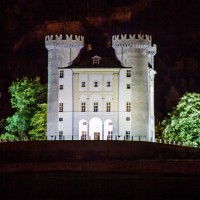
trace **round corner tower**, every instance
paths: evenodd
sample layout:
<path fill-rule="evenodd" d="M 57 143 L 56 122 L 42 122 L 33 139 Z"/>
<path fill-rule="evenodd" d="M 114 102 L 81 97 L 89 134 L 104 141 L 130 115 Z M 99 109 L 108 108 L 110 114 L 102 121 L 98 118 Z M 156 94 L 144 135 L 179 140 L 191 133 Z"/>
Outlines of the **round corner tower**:
<path fill-rule="evenodd" d="M 59 69 L 64 69 L 68 67 L 72 64 L 72 62 L 78 55 L 80 51 L 80 50 L 84 45 L 84 40 L 82 36 L 72 35 L 66 35 L 64 39 L 61 34 L 60 36 L 56 35 L 55 36 L 51 35 L 50 36 L 46 36 L 45 41 L 45 46 L 48 51 L 48 95 L 47 100 L 48 104 L 47 115 L 47 139 L 51 139 L 52 138 L 48 138 L 52 135 L 59 135 L 58 130 L 58 123 L 59 103 L 59 93 L 58 95 L 59 87 Z M 69 88 L 73 86 L 69 84 Z M 72 103 L 72 101 L 70 105 L 70 101 L 69 104 L 70 106 Z"/>
<path fill-rule="evenodd" d="M 115 54 L 120 61 L 123 67 L 127 67 L 131 68 L 131 136 L 139 138 L 139 140 L 155 140 L 155 134 L 154 127 L 155 129 L 154 120 L 154 76 L 156 72 L 154 70 L 154 56 L 156 53 L 156 45 L 152 45 L 151 36 L 138 34 L 140 35 L 120 35 L 113 36 L 112 41 L 112 45 L 115 50 Z"/>

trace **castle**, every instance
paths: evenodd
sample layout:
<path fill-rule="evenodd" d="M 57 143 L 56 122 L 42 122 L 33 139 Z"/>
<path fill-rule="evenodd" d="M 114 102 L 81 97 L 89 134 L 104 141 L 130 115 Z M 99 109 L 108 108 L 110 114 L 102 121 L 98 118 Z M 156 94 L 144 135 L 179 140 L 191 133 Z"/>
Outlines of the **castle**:
<path fill-rule="evenodd" d="M 64 39 L 62 35 L 50 36 L 46 36 L 45 41 L 45 45 L 48 51 L 48 99 L 47 122 L 47 140 L 132 140 L 155 141 L 154 98 L 154 76 L 156 73 L 154 69 L 154 56 L 156 53 L 156 45 L 152 45 L 152 40 L 150 35 L 116 35 L 112 37 L 112 47 L 108 47 L 104 52 L 95 52 L 91 46 L 84 48 L 84 37 L 75 35 L 66 35 Z"/>

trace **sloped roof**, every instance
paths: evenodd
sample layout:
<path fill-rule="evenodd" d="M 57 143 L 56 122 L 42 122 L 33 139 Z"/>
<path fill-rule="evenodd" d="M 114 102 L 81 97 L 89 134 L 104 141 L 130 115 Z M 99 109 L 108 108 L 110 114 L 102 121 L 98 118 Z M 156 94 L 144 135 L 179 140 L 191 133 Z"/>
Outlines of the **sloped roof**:
<path fill-rule="evenodd" d="M 81 50 L 78 56 L 73 62 L 73 64 L 69 67 L 76 68 L 120 68 L 122 67 L 120 62 L 117 58 L 115 54 L 114 49 L 110 47 L 111 48 L 107 48 L 101 51 L 92 50 L 88 51 L 84 48 Z M 91 59 L 95 56 L 99 56 L 101 58 L 99 64 L 93 64 L 93 60 Z"/>

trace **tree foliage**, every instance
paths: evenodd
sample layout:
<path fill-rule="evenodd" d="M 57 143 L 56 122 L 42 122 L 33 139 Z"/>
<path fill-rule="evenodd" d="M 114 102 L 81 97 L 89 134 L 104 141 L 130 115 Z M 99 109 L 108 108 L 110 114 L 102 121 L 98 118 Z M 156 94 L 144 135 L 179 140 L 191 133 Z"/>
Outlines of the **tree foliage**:
<path fill-rule="evenodd" d="M 41 78 L 37 77 L 34 79 L 29 79 L 25 77 L 21 79 L 17 79 L 17 81 L 12 83 L 10 87 L 9 86 L 9 91 L 11 95 L 11 105 L 16 111 L 13 116 L 7 118 L 6 121 L 7 123 L 5 128 L 6 132 L 6 133 L 14 135 L 20 139 L 28 139 L 30 138 L 28 134 L 28 132 L 32 129 L 31 125 L 31 121 L 35 114 L 38 109 L 39 108 L 40 108 L 39 104 L 46 102 L 46 91 L 47 91 L 46 87 L 47 86 L 40 83 L 40 79 Z M 31 137 L 33 134 L 32 132 Z"/>
<path fill-rule="evenodd" d="M 30 124 L 32 129 L 29 132 L 29 136 L 34 140 L 44 140 L 45 138 L 46 128 L 47 120 L 47 104 L 45 103 L 41 104 L 38 104 L 38 108 L 35 112 L 34 115 L 31 120 L 31 124 Z"/>
<path fill-rule="evenodd" d="M 162 123 L 165 127 L 163 133 L 163 137 L 168 140 L 179 142 L 179 141 L 184 143 L 184 144 L 188 146 L 192 145 L 199 146 L 200 144 L 200 94 L 198 93 L 186 93 L 180 100 L 178 104 L 168 116 Z"/>

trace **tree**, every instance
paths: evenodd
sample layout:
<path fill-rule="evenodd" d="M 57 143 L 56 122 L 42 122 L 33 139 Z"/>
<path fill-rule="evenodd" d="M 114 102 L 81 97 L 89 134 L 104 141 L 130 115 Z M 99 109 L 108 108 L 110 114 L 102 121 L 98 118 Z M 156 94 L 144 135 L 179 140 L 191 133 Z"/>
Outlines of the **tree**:
<path fill-rule="evenodd" d="M 45 138 L 46 129 L 47 119 L 47 104 L 45 103 L 41 104 L 38 104 L 38 108 L 35 112 L 34 115 L 31 120 L 31 124 L 30 124 L 32 129 L 29 132 L 29 136 L 30 134 L 31 139 L 36 140 L 44 140 Z"/>
<path fill-rule="evenodd" d="M 30 135 L 26 134 L 31 130 L 31 120 L 35 114 L 35 113 L 39 107 L 38 104 L 40 104 L 46 102 L 46 94 L 47 90 L 46 85 L 44 85 L 40 83 L 40 79 L 41 78 L 37 77 L 34 79 L 29 79 L 25 77 L 21 79 L 17 79 L 17 81 L 12 83 L 10 87 L 9 86 L 9 91 L 11 95 L 11 104 L 12 108 L 16 109 L 16 111 L 13 116 L 7 118 L 6 121 L 7 123 L 5 129 L 7 133 L 14 135 L 20 139 L 28 139 Z"/>
<path fill-rule="evenodd" d="M 165 139 L 178 142 L 182 142 L 186 145 L 188 146 L 192 145 L 199 146 L 200 144 L 200 93 L 187 93 L 179 100 L 178 104 L 168 116 L 162 123 L 165 127 L 164 126 L 163 136 Z"/>

